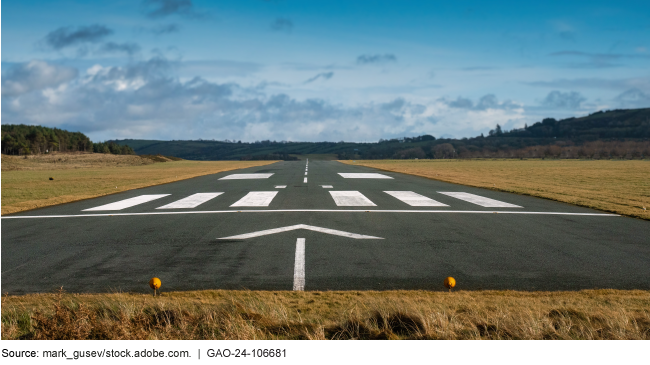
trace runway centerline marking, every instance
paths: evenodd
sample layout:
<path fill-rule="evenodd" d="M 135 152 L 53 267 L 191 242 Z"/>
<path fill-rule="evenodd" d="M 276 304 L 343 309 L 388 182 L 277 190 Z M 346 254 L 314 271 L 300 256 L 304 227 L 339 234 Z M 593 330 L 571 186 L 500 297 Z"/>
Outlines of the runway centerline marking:
<path fill-rule="evenodd" d="M 278 185 L 273 188 L 280 189 L 286 188 L 286 185 Z"/>
<path fill-rule="evenodd" d="M 358 191 L 329 191 L 337 206 L 376 206 L 375 204 L 362 194 Z"/>
<path fill-rule="evenodd" d="M 183 209 L 194 208 L 224 193 L 222 192 L 217 192 L 215 193 L 198 193 L 194 194 L 182 199 L 160 207 L 155 209 Z"/>
<path fill-rule="evenodd" d="M 383 191 L 386 193 L 394 197 L 411 206 L 449 206 L 439 202 L 422 195 L 416 193 L 411 191 Z"/>
<path fill-rule="evenodd" d="M 294 274 L 293 291 L 304 291 L 305 283 L 305 238 L 298 238 L 296 243 L 296 247 L 294 269 Z"/>
<path fill-rule="evenodd" d="M 392 177 L 385 175 L 377 173 L 337 173 L 344 178 L 368 179 L 393 179 Z"/>
<path fill-rule="evenodd" d="M 247 207 L 258 206 L 269 206 L 273 199 L 278 193 L 277 191 L 262 191 L 260 192 L 250 192 L 245 196 L 238 201 L 231 205 L 231 207 L 236 207 L 243 206 Z"/>
<path fill-rule="evenodd" d="M 469 193 L 463 192 L 438 192 L 440 193 L 449 196 L 475 204 L 480 206 L 487 207 L 492 207 L 515 208 L 524 208 L 517 205 L 507 203 L 492 199 Z"/>
<path fill-rule="evenodd" d="M 308 181 L 307 177 L 305 177 L 303 181 L 303 183 L 307 183 Z"/>
<path fill-rule="evenodd" d="M 148 202 L 170 195 L 171 194 L 154 194 L 152 195 L 141 195 L 136 197 L 125 199 L 120 201 L 107 204 L 83 210 L 81 211 L 97 211 L 120 210 L 125 209 L 131 207 Z"/>
<path fill-rule="evenodd" d="M 218 180 L 227 180 L 246 179 L 264 179 L 268 178 L 274 174 L 272 173 L 255 173 L 251 174 L 232 174 L 221 178 Z"/>
<path fill-rule="evenodd" d="M 527 215 L 550 215 L 575 216 L 621 217 L 617 214 L 603 213 L 583 213 L 561 212 L 536 212 L 514 211 L 475 211 L 443 210 L 381 210 L 377 209 L 371 210 L 345 209 L 277 209 L 273 210 L 231 210 L 209 211 L 187 211 L 165 212 L 122 213 L 85 214 L 67 215 L 20 216 L 2 216 L 0 219 L 31 219 L 54 218 L 102 217 L 137 216 L 160 215 L 208 214 L 245 213 L 303 213 L 307 212 L 320 213 L 429 213 L 452 214 L 495 214 L 510 215 L 514 214 Z"/>

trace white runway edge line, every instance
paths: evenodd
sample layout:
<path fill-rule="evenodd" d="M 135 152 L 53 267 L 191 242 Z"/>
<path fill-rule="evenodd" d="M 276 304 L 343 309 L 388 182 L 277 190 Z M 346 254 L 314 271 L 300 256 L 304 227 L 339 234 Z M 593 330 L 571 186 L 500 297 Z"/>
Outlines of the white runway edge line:
<path fill-rule="evenodd" d="M 272 173 L 258 173 L 256 174 L 235 174 L 229 175 L 219 179 L 220 180 L 227 180 L 246 179 L 264 179 L 268 178 L 274 174 Z"/>
<path fill-rule="evenodd" d="M 349 178 L 368 179 L 393 179 L 392 177 L 377 173 L 337 173 L 344 178 Z"/>
<path fill-rule="evenodd" d="M 170 195 L 171 194 L 156 194 L 152 195 L 143 195 L 131 198 L 108 204 L 104 205 L 83 210 L 84 211 L 97 211 L 120 210 L 125 209 L 131 207 L 148 202 Z"/>
<path fill-rule="evenodd" d="M 245 196 L 238 201 L 231 205 L 231 207 L 235 207 L 244 206 L 248 207 L 261 206 L 268 206 L 271 202 L 278 192 L 276 191 L 266 191 L 262 192 L 250 192 Z"/>
<path fill-rule="evenodd" d="M 463 192 L 437 192 L 439 193 L 472 203 L 480 206 L 487 207 L 492 207 L 515 208 L 524 208 L 517 205 L 507 203 L 492 199 L 469 193 Z"/>
<path fill-rule="evenodd" d="M 296 243 L 296 247 L 294 268 L 294 272 L 293 291 L 304 291 L 305 285 L 305 238 L 298 238 Z"/>
<path fill-rule="evenodd" d="M 358 191 L 329 191 L 337 206 L 376 206 L 375 204 L 362 194 Z"/>
<path fill-rule="evenodd" d="M 157 208 L 155 209 L 183 209 L 194 208 L 210 200 L 215 198 L 224 192 L 217 192 L 215 193 L 197 193 L 189 196 L 185 198 Z"/>
<path fill-rule="evenodd" d="M 411 191 L 383 191 L 386 193 L 394 197 L 411 206 L 449 206 L 439 202 L 422 195 L 416 193 Z"/>
<path fill-rule="evenodd" d="M 313 231 L 355 239 L 383 239 L 383 238 L 358 234 L 326 228 L 302 224 L 295 225 L 271 229 L 248 233 L 239 235 L 220 238 L 218 238 L 224 240 L 241 239 L 245 239 L 257 237 L 290 231 L 301 229 L 305 229 Z"/>
<path fill-rule="evenodd" d="M 281 209 L 277 210 L 233 210 L 211 211 L 151 212 L 139 213 L 84 214 L 70 215 L 54 215 L 32 216 L 2 216 L 0 219 L 32 219 L 55 218 L 109 217 L 130 216 L 169 215 L 200 214 L 251 213 L 303 213 L 307 212 L 320 213 L 405 213 L 430 213 L 453 214 L 497 214 L 545 215 L 576 216 L 620 217 L 620 215 L 607 213 L 582 213 L 560 212 L 533 212 L 511 211 L 480 211 L 436 210 L 375 210 L 341 209 Z"/>

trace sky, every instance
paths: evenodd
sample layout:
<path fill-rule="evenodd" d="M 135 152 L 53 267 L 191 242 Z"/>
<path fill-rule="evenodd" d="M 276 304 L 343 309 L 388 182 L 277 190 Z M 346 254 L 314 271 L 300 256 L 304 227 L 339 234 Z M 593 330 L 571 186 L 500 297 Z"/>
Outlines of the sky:
<path fill-rule="evenodd" d="M 500 125 L 507 130 L 524 127 L 548 117 L 562 118 L 583 116 L 601 110 L 650 107 L 650 1 L 417 1 L 165 0 L 58 1 L 6 0 L 2 2 L 1 46 L 2 78 L 2 124 L 32 124 L 83 132 L 94 141 L 113 139 L 206 140 L 346 141 L 365 142 L 427 134 L 445 138 L 475 137 Z"/>

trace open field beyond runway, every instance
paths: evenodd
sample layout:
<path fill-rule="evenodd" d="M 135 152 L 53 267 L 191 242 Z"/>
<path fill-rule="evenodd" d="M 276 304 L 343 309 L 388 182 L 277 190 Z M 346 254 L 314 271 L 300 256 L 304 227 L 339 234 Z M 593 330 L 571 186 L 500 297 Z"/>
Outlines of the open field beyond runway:
<path fill-rule="evenodd" d="M 348 164 L 359 165 L 385 170 L 426 177 L 432 179 L 470 186 L 534 196 L 619 214 L 650 220 L 650 161 L 642 160 L 511 160 L 484 160 L 372 160 L 340 161 Z"/>
<path fill-rule="evenodd" d="M 2 155 L 2 215 L 92 198 L 145 187 L 173 182 L 199 176 L 237 169 L 270 164 L 274 161 L 172 161 L 154 164 L 151 160 L 131 155 L 117 155 L 90 153 L 69 154 L 36 155 L 26 159 L 21 157 Z"/>
<path fill-rule="evenodd" d="M 156 297 L 143 294 L 44 294 L 2 297 L 2 339 L 231 339 L 235 340 L 258 339 L 629 339 L 650 340 L 650 291 L 589 290 L 574 292 L 520 292 L 508 291 L 456 292 L 400 291 L 293 292 L 287 291 L 217 291 L 168 292 Z"/>

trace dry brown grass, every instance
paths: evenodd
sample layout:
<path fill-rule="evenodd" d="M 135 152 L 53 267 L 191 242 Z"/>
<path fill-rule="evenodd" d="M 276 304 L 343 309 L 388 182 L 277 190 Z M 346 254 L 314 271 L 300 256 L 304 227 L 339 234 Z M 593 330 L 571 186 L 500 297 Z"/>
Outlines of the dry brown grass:
<path fill-rule="evenodd" d="M 164 293 L 158 297 L 140 294 L 45 294 L 4 297 L 2 301 L 2 339 L 353 339 L 646 339 L 650 339 L 650 291 L 587 290 L 578 292 L 525 292 L 503 291 L 468 292 L 387 291 L 306 292 L 228 291 L 207 291 Z"/>
<path fill-rule="evenodd" d="M 126 156 L 103 154 L 79 153 L 77 154 L 58 154 L 31 156 L 27 159 L 19 157 L 2 155 L 2 215 L 111 194 L 119 192 L 177 181 L 199 176 L 243 168 L 267 165 L 275 161 L 172 161 L 154 164 L 152 160 L 135 156 Z"/>
<path fill-rule="evenodd" d="M 544 198 L 648 220 L 650 219 L 650 161 L 634 160 L 538 160 L 389 160 L 341 161 L 345 163 L 420 176 L 442 181 L 521 194 Z"/>

